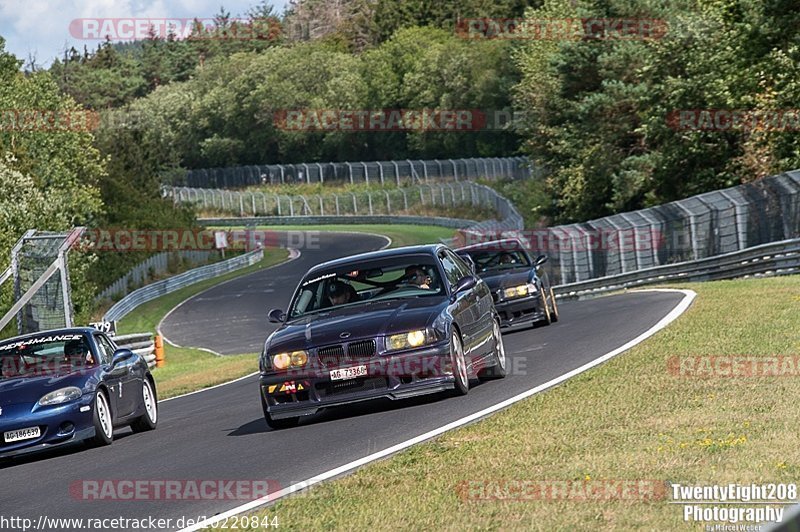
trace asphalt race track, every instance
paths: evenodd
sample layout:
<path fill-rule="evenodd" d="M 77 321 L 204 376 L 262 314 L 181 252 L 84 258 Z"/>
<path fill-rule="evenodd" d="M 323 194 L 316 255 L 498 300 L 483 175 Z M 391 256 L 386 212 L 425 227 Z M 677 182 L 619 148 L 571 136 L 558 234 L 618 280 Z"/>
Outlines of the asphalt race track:
<path fill-rule="evenodd" d="M 561 321 L 546 328 L 507 330 L 504 335 L 510 370 L 508 378 L 474 385 L 467 396 L 454 398 L 429 397 L 397 402 L 374 402 L 319 414 L 296 428 L 277 432 L 270 431 L 262 417 L 255 376 L 227 385 L 161 403 L 158 430 L 134 436 L 127 428 L 118 432 L 114 444 L 104 448 L 63 450 L 14 460 L 2 466 L 2 514 L 37 519 L 42 513 L 49 517 L 144 518 L 150 516 L 168 518 L 210 516 L 233 508 L 247 501 L 85 501 L 69 490 L 82 480 L 270 480 L 280 487 L 287 487 L 456 420 L 541 384 L 614 350 L 653 326 L 684 298 L 680 292 L 642 292 L 560 304 Z M 266 310 L 270 307 L 285 307 L 298 277 L 317 261 L 385 245 L 385 239 L 347 235 L 322 235 L 320 250 L 306 250 L 293 262 L 221 285 L 196 297 L 171 314 L 161 330 L 177 344 L 203 346 L 222 353 L 258 352 L 267 333 Z M 281 521 L 280 525 L 301 528 L 303 524 Z"/>
<path fill-rule="evenodd" d="M 161 325 L 161 331 L 168 340 L 183 347 L 201 347 L 223 354 L 260 353 L 266 338 L 277 326 L 267 322 L 267 312 L 273 308 L 286 308 L 295 288 L 303 274 L 316 264 L 349 255 L 380 249 L 388 244 L 387 238 L 379 236 L 333 233 L 313 232 L 309 238 L 303 238 L 301 232 L 278 233 L 282 245 L 297 245 L 301 252 L 300 256 L 294 260 L 263 271 L 224 283 L 198 295 L 174 310 Z"/>

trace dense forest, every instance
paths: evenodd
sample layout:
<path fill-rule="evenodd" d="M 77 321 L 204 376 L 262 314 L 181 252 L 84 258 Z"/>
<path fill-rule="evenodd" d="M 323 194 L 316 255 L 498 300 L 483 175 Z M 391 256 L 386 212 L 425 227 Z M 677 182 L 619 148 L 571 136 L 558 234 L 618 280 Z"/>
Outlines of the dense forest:
<path fill-rule="evenodd" d="M 100 114 L 99 127 L 85 131 L 32 132 L 0 127 L 0 250 L 8 250 L 11 242 L 27 227 L 57 229 L 79 224 L 150 228 L 193 224 L 191 213 L 177 212 L 159 198 L 158 184 L 185 169 L 258 163 L 525 155 L 548 172 L 543 196 L 537 192 L 534 205 L 525 204 L 525 192 L 515 194 L 525 209 L 535 209 L 552 222 L 575 221 L 660 203 L 800 167 L 800 140 L 795 127 L 780 131 L 762 127 L 698 130 L 676 128 L 667 118 L 682 110 L 721 109 L 759 112 L 800 108 L 800 8 L 792 0 L 403 0 L 294 0 L 283 14 L 263 2 L 244 14 L 216 13 L 215 30 L 182 38 L 152 34 L 147 40 L 125 43 L 104 42 L 93 49 L 68 49 L 46 69 L 26 68 L 0 44 L 0 109 L 92 110 Z M 514 111 L 516 118 L 510 127 L 477 131 L 296 131 L 279 127 L 274 117 L 291 109 L 469 109 Z M 541 22 L 610 20 L 657 21 L 663 32 L 622 39 L 601 30 L 552 37 L 521 30 Z M 484 18 L 523 19 L 516 32 L 496 35 L 464 33 L 465 21 Z M 90 279 L 106 279 L 122 270 L 129 259 L 103 258 Z"/>

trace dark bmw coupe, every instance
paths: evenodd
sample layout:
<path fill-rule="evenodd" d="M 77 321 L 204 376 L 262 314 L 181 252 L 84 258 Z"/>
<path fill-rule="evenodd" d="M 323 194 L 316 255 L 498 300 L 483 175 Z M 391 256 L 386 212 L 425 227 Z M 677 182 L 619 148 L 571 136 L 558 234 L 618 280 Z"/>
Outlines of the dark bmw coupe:
<path fill-rule="evenodd" d="M 155 429 L 157 422 L 157 401 L 155 383 L 142 357 L 127 349 L 120 349 L 104 334 L 90 328 L 73 328 L 38 333 L 14 338 L 0 342 L 0 458 L 85 440 L 101 445 L 111 444 L 115 426 L 130 425 L 135 432 Z"/>
<path fill-rule="evenodd" d="M 353 256 L 317 265 L 307 273 L 295 291 L 287 312 L 277 309 L 269 313 L 270 321 L 282 324 L 266 341 L 260 360 L 260 395 L 265 418 L 271 428 L 282 428 L 295 425 L 301 417 L 313 414 L 325 408 L 378 398 L 399 399 L 439 392 L 468 393 L 470 377 L 497 378 L 505 376 L 506 359 L 499 324 L 489 288 L 472 271 L 465 261 L 444 245 L 428 245 L 386 250 Z"/>
<path fill-rule="evenodd" d="M 542 266 L 547 260 L 547 255 L 540 255 L 533 261 L 519 240 L 507 239 L 478 244 L 456 250 L 458 254 L 470 262 L 476 273 L 484 280 L 491 290 L 495 306 L 502 320 L 502 326 L 509 326 L 521 323 L 533 323 L 537 325 L 547 325 L 559 319 L 557 302 L 547 274 Z"/>

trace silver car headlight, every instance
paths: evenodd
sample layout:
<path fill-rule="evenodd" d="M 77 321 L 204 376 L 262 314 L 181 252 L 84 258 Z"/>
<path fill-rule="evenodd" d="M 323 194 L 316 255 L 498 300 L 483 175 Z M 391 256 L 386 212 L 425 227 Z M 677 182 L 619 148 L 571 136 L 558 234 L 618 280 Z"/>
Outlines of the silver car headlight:
<path fill-rule="evenodd" d="M 63 388 L 49 393 L 40 398 L 38 402 L 39 406 L 49 406 L 61 404 L 75 400 L 82 396 L 82 392 L 80 388 L 72 386 Z"/>

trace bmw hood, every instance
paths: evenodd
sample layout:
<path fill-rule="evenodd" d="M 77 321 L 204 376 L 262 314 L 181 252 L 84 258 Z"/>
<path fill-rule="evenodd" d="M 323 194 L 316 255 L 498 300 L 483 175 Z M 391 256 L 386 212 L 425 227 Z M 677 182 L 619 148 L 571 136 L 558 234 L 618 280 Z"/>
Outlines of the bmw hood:
<path fill-rule="evenodd" d="M 535 277 L 530 268 L 526 268 L 507 270 L 492 271 L 481 273 L 480 276 L 492 292 L 505 288 L 521 285 L 529 282 L 532 276 Z"/>
<path fill-rule="evenodd" d="M 75 386 L 86 392 L 86 387 L 93 375 L 93 370 L 84 370 L 68 374 L 60 374 L 22 377 L 0 380 L 0 407 L 15 404 L 34 404 L 43 396 L 48 393 L 69 386 Z"/>
<path fill-rule="evenodd" d="M 429 327 L 447 304 L 447 297 L 436 297 L 366 302 L 350 307 L 345 307 L 316 314 L 290 322 L 273 334 L 268 347 L 271 353 L 301 349 L 309 349 L 315 347 L 403 332 Z"/>

